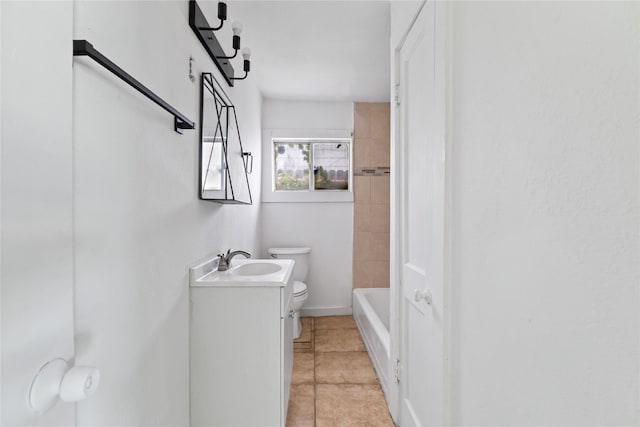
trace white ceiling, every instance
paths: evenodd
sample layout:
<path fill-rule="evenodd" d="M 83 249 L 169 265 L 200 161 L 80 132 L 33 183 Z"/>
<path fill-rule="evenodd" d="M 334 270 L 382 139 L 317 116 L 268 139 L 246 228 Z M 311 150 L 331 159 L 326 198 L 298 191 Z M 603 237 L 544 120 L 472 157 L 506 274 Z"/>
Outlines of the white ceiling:
<path fill-rule="evenodd" d="M 388 102 L 390 73 L 389 48 L 390 6 L 388 1 L 355 1 L 333 0 L 328 1 L 306 0 L 274 1 L 267 0 L 257 1 L 236 0 L 228 2 L 229 20 L 222 31 L 230 32 L 231 22 L 236 19 L 243 23 L 242 44 L 252 49 L 251 68 L 251 78 L 255 80 L 265 97 L 277 99 Z M 233 66 L 242 74 L 241 60 L 236 59 Z M 210 21 L 215 22 L 215 13 L 206 12 Z"/>

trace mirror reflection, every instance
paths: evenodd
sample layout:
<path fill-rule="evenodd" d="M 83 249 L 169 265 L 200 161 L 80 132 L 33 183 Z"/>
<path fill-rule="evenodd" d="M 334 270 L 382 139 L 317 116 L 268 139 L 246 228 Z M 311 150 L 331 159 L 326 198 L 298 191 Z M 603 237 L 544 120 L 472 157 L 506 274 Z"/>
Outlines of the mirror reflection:
<path fill-rule="evenodd" d="M 210 73 L 202 73 L 201 100 L 201 133 L 200 156 L 200 199 L 225 203 L 236 203 L 251 204 L 252 202 L 247 173 L 247 165 L 252 163 L 251 153 L 244 152 L 242 145 L 235 108 L 228 97 Z"/>
<path fill-rule="evenodd" d="M 221 138 L 217 140 L 212 136 L 203 136 L 202 145 L 202 158 L 201 160 L 203 165 L 202 188 L 203 192 L 214 191 L 219 191 L 223 189 L 224 179 L 224 158 Z"/>

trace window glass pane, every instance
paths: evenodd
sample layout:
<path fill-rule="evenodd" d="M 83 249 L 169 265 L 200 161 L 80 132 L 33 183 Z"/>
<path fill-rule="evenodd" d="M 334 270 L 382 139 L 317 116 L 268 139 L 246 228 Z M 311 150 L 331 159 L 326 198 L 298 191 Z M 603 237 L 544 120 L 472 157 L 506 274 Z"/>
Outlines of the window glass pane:
<path fill-rule="evenodd" d="M 349 143 L 337 141 L 329 143 L 313 143 L 313 150 L 314 174 L 314 186 L 315 190 L 349 190 Z"/>
<path fill-rule="evenodd" d="M 302 143 L 274 142 L 275 169 L 275 190 L 280 191 L 310 190 L 309 145 L 309 143 Z"/>

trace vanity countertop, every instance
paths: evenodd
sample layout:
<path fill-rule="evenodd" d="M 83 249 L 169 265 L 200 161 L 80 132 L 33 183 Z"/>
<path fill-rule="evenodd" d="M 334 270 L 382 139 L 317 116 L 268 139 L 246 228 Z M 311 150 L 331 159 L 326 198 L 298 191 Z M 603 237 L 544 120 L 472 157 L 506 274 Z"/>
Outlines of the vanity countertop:
<path fill-rule="evenodd" d="M 217 259 L 212 259 L 190 268 L 190 287 L 282 287 L 286 286 L 290 279 L 294 264 L 294 260 L 258 259 L 234 259 L 232 263 L 232 267 L 225 271 L 217 271 Z"/>

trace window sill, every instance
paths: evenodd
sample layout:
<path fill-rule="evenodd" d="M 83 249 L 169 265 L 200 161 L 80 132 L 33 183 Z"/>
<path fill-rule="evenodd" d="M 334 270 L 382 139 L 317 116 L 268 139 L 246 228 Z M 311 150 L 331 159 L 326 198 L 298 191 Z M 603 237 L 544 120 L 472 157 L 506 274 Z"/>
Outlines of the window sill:
<path fill-rule="evenodd" d="M 271 191 L 263 193 L 262 198 L 262 203 L 330 203 L 334 202 L 336 203 L 353 202 L 353 191 L 329 191 L 325 192 L 313 191 L 307 191 L 275 192 Z"/>

